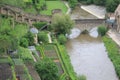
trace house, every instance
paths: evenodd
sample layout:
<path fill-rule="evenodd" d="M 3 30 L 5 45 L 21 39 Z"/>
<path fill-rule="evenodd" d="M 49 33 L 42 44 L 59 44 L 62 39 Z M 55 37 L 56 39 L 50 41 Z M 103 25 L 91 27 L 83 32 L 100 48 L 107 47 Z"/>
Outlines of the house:
<path fill-rule="evenodd" d="M 115 11 L 115 19 L 117 27 L 117 30 L 120 34 L 120 3 Z"/>

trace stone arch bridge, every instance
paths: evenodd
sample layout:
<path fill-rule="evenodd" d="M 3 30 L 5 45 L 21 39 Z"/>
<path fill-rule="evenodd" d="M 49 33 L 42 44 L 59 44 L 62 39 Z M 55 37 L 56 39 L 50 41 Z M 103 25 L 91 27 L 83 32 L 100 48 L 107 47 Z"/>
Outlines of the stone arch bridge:
<path fill-rule="evenodd" d="M 106 23 L 105 24 L 105 19 L 75 19 L 75 27 L 81 30 L 82 31 L 86 30 L 89 31 L 94 28 L 97 27 L 99 27 L 101 25 L 105 25 Z"/>
<path fill-rule="evenodd" d="M 31 25 L 35 22 L 41 22 L 45 21 L 46 22 L 50 22 L 51 18 L 50 16 L 36 15 L 31 14 L 27 13 L 26 13 L 21 9 L 13 6 L 5 5 L 1 5 L 0 8 L 0 14 L 8 16 L 13 17 L 16 22 L 22 23 L 26 23 L 30 25 Z"/>

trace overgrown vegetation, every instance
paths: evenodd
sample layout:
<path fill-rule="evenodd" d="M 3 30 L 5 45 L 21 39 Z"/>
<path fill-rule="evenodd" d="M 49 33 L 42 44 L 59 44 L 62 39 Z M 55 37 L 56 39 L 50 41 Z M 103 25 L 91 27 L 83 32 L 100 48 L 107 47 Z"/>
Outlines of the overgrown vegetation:
<path fill-rule="evenodd" d="M 53 31 L 56 35 L 65 34 L 63 35 L 70 34 L 72 28 L 73 28 L 74 23 L 73 19 L 72 21 L 69 15 L 62 14 L 62 15 L 57 14 L 53 16 L 51 25 L 50 28 L 51 26 L 51 31 Z"/>
<path fill-rule="evenodd" d="M 74 9 L 77 4 L 78 4 L 78 0 L 68 0 L 69 4 L 72 9 Z"/>
<path fill-rule="evenodd" d="M 38 38 L 39 44 L 40 42 L 47 43 L 49 42 L 48 36 L 48 33 L 46 32 L 39 32 L 38 34 Z"/>
<path fill-rule="evenodd" d="M 109 57 L 113 63 L 114 66 L 117 74 L 120 79 L 120 54 L 118 45 L 110 38 L 107 36 L 103 36 L 105 37 L 102 37 L 104 43 L 108 52 Z"/>
<path fill-rule="evenodd" d="M 100 26 L 99 28 L 98 26 L 98 31 L 99 35 L 104 36 L 108 30 L 107 29 L 105 26 Z"/>
<path fill-rule="evenodd" d="M 48 58 L 45 58 L 41 60 L 35 64 L 35 66 L 36 70 L 41 77 L 42 80 L 58 80 L 59 76 L 58 75 L 58 70 L 57 66 L 53 61 Z"/>

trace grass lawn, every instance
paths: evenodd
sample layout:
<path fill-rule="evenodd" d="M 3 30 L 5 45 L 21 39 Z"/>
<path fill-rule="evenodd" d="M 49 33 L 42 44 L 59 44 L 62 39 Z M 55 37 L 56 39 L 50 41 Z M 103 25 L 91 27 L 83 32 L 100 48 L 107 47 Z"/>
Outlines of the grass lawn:
<path fill-rule="evenodd" d="M 42 15 L 52 15 L 51 10 L 56 9 L 61 9 L 63 13 L 66 13 L 67 12 L 67 8 L 65 4 L 61 1 L 46 1 L 47 8 L 48 9 L 40 12 Z"/>

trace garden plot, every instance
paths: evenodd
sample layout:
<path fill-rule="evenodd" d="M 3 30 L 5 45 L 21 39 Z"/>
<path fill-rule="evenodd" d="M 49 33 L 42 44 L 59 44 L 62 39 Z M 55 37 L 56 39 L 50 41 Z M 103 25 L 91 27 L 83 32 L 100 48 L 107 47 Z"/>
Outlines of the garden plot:
<path fill-rule="evenodd" d="M 51 58 L 58 59 L 58 56 L 54 45 L 44 45 L 44 53 L 47 57 Z"/>
<path fill-rule="evenodd" d="M 26 63 L 26 65 L 29 71 L 31 76 L 32 76 L 33 80 L 41 80 L 38 74 L 34 68 L 34 66 L 30 63 Z"/>
<path fill-rule="evenodd" d="M 22 60 L 20 59 L 13 59 L 13 60 L 15 64 L 15 71 L 17 78 L 20 78 L 20 80 L 29 80 L 30 79 L 28 73 L 27 74 L 27 69 Z"/>
<path fill-rule="evenodd" d="M 7 63 L 0 63 L 0 80 L 12 80 L 12 73 L 11 66 Z"/>
<path fill-rule="evenodd" d="M 16 76 L 20 78 L 20 80 L 29 80 L 28 75 L 26 73 L 23 65 L 15 65 L 15 68 Z"/>
<path fill-rule="evenodd" d="M 55 62 L 57 65 L 60 76 L 61 75 L 64 73 L 62 66 L 60 62 Z"/>

